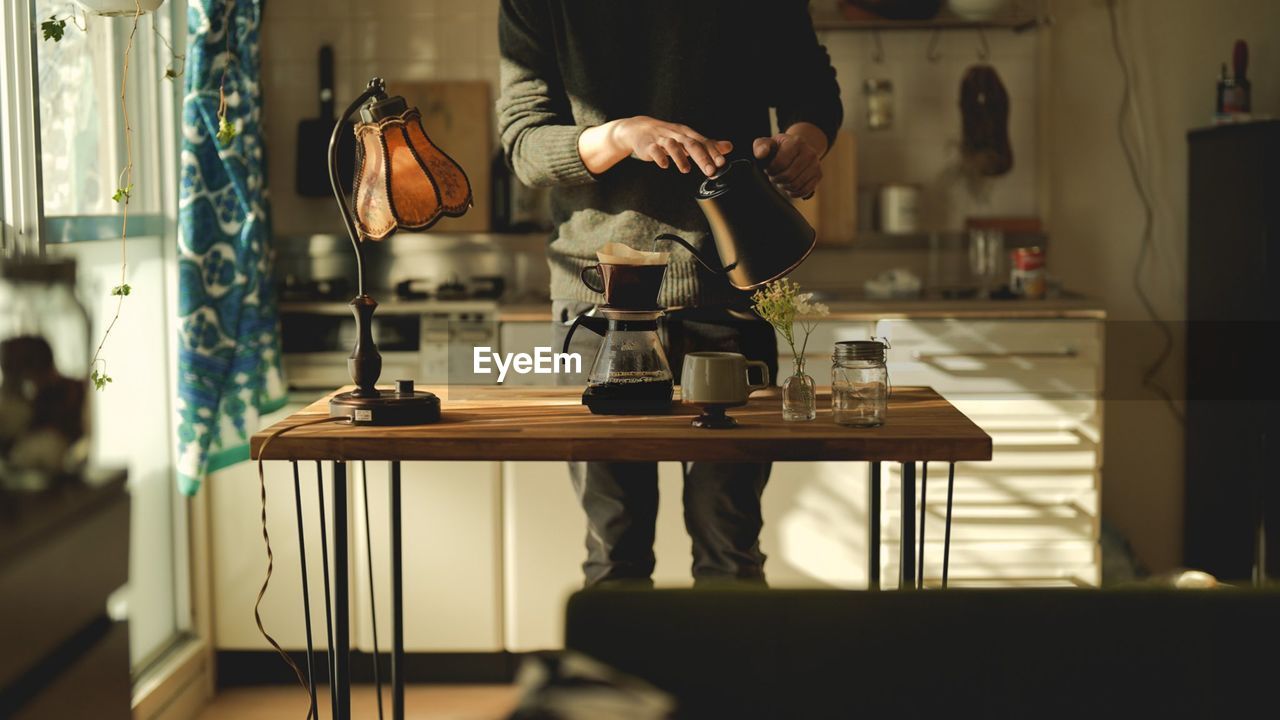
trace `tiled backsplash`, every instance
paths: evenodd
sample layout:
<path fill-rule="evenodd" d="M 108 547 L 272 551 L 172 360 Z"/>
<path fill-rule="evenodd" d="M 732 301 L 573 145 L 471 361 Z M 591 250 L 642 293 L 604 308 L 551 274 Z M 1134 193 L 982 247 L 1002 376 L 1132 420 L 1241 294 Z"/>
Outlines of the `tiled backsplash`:
<path fill-rule="evenodd" d="M 341 220 L 331 198 L 300 198 L 294 191 L 297 122 L 318 116 L 318 49 L 327 43 L 334 48 L 338 113 L 362 91 L 370 77 L 377 75 L 393 81 L 454 80 L 486 80 L 498 87 L 497 0 L 272 0 L 266 3 L 263 27 L 264 105 L 274 230 L 279 236 L 342 232 Z"/>
<path fill-rule="evenodd" d="M 923 187 L 922 225 L 925 229 L 958 230 L 967 215 L 1038 215 L 1037 84 L 1040 34 L 993 30 L 985 32 L 990 61 L 1003 80 L 1011 100 L 1010 130 L 1015 164 L 1010 174 L 988 183 L 981 197 L 972 194 L 956 171 L 961 131 L 959 88 L 964 69 L 977 62 L 983 39 L 975 30 L 938 33 L 935 62 L 927 59 L 934 33 L 927 31 L 886 31 L 878 33 L 884 61 L 874 62 L 877 38 L 872 32 L 824 31 L 819 34 L 832 56 L 842 89 L 847 127 L 857 133 L 859 185 L 870 188 L 885 182 L 908 182 Z M 318 114 L 316 51 L 326 42 L 335 48 L 338 110 L 355 96 L 373 74 L 393 80 L 489 80 L 497 93 L 497 0 L 273 0 L 265 5 L 264 40 L 265 107 L 275 231 L 283 236 L 342 231 L 332 200 L 300 198 L 293 189 L 297 121 Z M 863 80 L 880 77 L 893 81 L 895 120 L 891 129 L 866 130 Z M 877 264 L 889 261 L 877 252 Z"/>

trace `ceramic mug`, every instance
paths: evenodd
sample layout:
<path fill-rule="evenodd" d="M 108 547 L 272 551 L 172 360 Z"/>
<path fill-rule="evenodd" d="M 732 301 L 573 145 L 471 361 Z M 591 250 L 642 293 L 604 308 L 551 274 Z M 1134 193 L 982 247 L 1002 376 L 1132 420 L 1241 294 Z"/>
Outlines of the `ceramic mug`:
<path fill-rule="evenodd" d="M 684 355 L 681 383 L 682 401 L 691 404 L 731 406 L 745 404 L 750 392 L 768 387 L 770 382 L 770 376 L 767 364 L 761 361 L 747 360 L 742 354 L 729 352 L 694 352 Z M 760 384 L 750 384 L 750 371 L 751 367 L 759 367 L 762 378 Z"/>

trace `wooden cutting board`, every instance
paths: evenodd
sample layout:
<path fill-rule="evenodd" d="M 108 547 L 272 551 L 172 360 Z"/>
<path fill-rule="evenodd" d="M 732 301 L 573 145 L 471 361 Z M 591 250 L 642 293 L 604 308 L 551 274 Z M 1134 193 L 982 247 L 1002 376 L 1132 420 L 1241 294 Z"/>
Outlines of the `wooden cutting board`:
<path fill-rule="evenodd" d="M 823 177 L 811 200 L 795 201 L 797 207 L 817 232 L 817 243 L 824 245 L 845 245 L 853 242 L 856 230 L 856 189 L 857 185 L 855 136 L 850 130 L 839 130 L 835 141 L 822 161 Z"/>
<path fill-rule="evenodd" d="M 454 81 L 400 82 L 388 80 L 388 92 L 402 95 L 410 106 L 420 108 L 424 127 L 431 140 L 462 167 L 470 181 L 475 205 L 464 215 L 457 218 L 442 218 L 430 232 L 484 232 L 490 230 L 491 204 L 491 167 L 493 147 L 492 105 L 489 82 L 483 81 Z"/>

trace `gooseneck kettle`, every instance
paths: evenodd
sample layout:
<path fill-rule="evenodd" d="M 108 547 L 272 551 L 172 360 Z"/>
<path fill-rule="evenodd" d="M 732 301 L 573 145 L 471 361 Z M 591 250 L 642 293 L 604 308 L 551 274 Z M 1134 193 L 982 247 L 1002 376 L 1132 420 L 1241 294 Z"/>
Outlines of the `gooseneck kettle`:
<path fill-rule="evenodd" d="M 697 261 L 712 273 L 725 275 L 731 285 L 740 290 L 751 290 L 789 274 L 809 255 L 816 243 L 816 232 L 789 200 L 777 190 L 762 168 L 769 160 L 758 162 L 753 158 L 739 158 L 729 162 L 722 170 L 701 183 L 695 197 L 709 224 L 721 267 L 717 267 L 684 239 L 672 234 L 664 234 L 657 237 L 678 244 L 689 250 Z"/>

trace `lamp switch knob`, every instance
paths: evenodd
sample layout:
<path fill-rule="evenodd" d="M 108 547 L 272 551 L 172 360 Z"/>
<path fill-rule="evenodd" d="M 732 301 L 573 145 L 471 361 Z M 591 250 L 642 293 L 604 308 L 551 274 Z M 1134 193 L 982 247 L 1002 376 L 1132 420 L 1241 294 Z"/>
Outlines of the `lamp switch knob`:
<path fill-rule="evenodd" d="M 410 379 L 401 379 L 396 381 L 396 391 L 398 395 L 405 396 L 409 396 L 413 395 L 415 391 L 414 384 L 414 380 Z"/>

